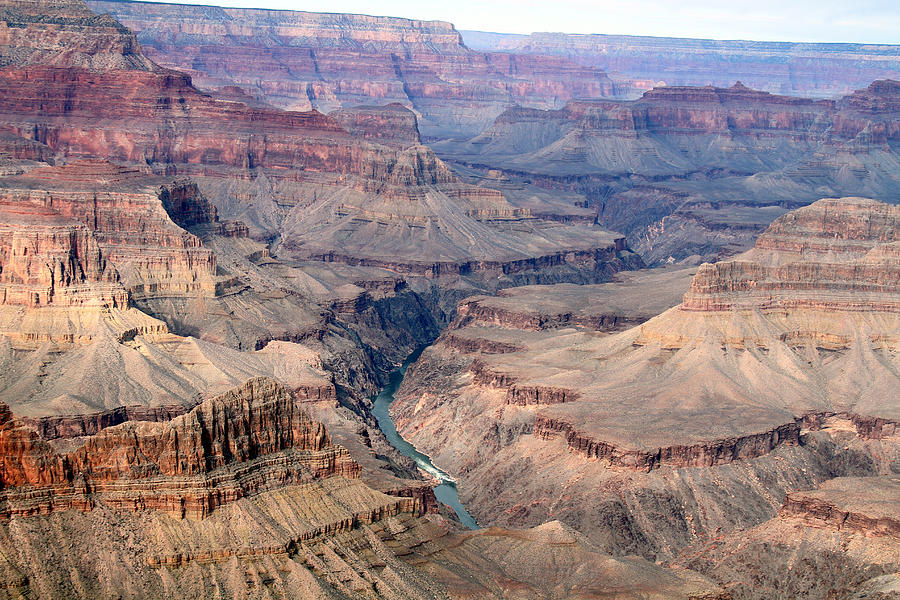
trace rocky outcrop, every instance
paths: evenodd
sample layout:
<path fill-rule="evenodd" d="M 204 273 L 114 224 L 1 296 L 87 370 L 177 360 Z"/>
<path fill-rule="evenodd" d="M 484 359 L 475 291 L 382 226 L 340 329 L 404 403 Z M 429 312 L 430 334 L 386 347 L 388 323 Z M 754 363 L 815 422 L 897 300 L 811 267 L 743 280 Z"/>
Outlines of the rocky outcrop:
<path fill-rule="evenodd" d="M 383 106 L 361 106 L 345 108 L 329 113 L 342 127 L 357 137 L 383 144 L 404 147 L 415 145 L 421 142 L 417 119 L 415 113 L 397 102 Z"/>
<path fill-rule="evenodd" d="M 816 490 L 794 492 L 787 495 L 778 518 L 800 520 L 807 526 L 868 536 L 884 536 L 900 538 L 900 512 L 895 501 L 897 493 L 900 489 L 900 479 L 888 476 L 876 478 L 840 478 L 827 482 Z"/>
<path fill-rule="evenodd" d="M 597 281 L 637 260 L 610 234 L 592 225 L 552 225 L 510 205 L 499 192 L 464 184 L 426 146 L 398 142 L 416 128 L 405 108 L 369 109 L 345 112 L 350 133 L 337 120 L 313 110 L 308 112 L 281 111 L 206 95 L 194 88 L 188 75 L 162 69 L 100 70 L 27 63 L 0 70 L 0 128 L 22 138 L 38 141 L 61 158 L 98 157 L 117 162 L 146 165 L 155 173 L 196 176 L 199 187 L 216 204 L 222 217 L 243 222 L 252 237 L 276 241 L 272 250 L 285 252 L 292 259 L 338 262 L 422 277 L 478 275 L 484 279 L 501 270 L 506 285 L 535 279 L 539 270 L 554 271 L 549 280 Z M 165 200 L 186 226 L 204 217 L 186 210 L 183 200 L 170 193 Z M 131 293 L 147 298 L 177 284 L 173 281 L 134 286 Z M 75 31 L 69 33 L 73 47 L 85 42 Z M 177 265 L 159 258 L 160 266 L 177 270 Z M 364 129 L 368 134 L 375 144 L 359 138 Z M 391 125 L 398 119 L 406 124 L 402 130 Z M 610 257 L 611 245 L 623 256 Z"/>
<path fill-rule="evenodd" d="M 782 444 L 795 445 L 800 443 L 800 426 L 795 423 L 789 423 L 765 432 L 720 440 L 715 440 L 688 446 L 672 446 L 650 450 L 638 450 L 623 448 L 578 432 L 576 424 L 538 414 L 535 418 L 534 436 L 547 440 L 560 435 L 565 438 L 568 447 L 573 451 L 589 458 L 607 461 L 611 467 L 647 471 L 665 466 L 674 468 L 697 467 L 710 467 L 729 463 L 736 460 L 749 459 L 767 454 Z"/>
<path fill-rule="evenodd" d="M 734 598 L 755 600 L 779 594 L 794 596 L 821 597 L 831 594 L 841 594 L 856 597 L 890 598 L 896 582 L 894 574 L 900 562 L 897 540 L 900 533 L 896 502 L 898 483 L 896 476 L 836 477 L 808 491 L 796 491 L 788 494 L 778 514 L 753 528 L 701 541 L 687 549 L 674 561 L 676 565 L 704 572 L 732 592 Z"/>
<path fill-rule="evenodd" d="M 0 67 L 46 64 L 62 67 L 77 67 L 97 71 L 116 69 L 132 69 L 153 70 L 158 68 L 142 55 L 135 36 L 109 15 L 96 15 L 80 0 L 7 0 L 0 8 Z M 73 38 L 79 39 L 77 44 L 72 43 Z"/>
<path fill-rule="evenodd" d="M 461 263 L 449 262 L 422 263 L 418 262 L 399 262 L 362 258 L 331 252 L 324 254 L 311 254 L 305 258 L 327 262 L 336 262 L 354 266 L 375 267 L 408 276 L 423 277 L 427 279 L 460 276 L 483 273 L 511 276 L 528 271 L 541 271 L 569 265 L 574 265 L 580 268 L 586 266 L 591 270 L 599 272 L 599 277 L 611 275 L 621 270 L 641 266 L 640 259 L 629 252 L 619 256 L 614 246 L 587 250 L 564 251 L 548 255 L 522 259 L 465 261 Z"/>
<path fill-rule="evenodd" d="M 3 492 L 4 516 L 40 514 L 71 508 L 89 510 L 98 500 L 111 507 L 130 510 L 156 509 L 182 516 L 205 517 L 217 507 L 276 485 L 296 484 L 334 475 L 358 477 L 359 467 L 342 447 L 333 446 L 323 426 L 310 420 L 285 389 L 272 380 L 257 378 L 249 381 L 240 388 L 206 401 L 189 412 L 165 422 L 132 421 L 106 428 L 87 438 L 81 447 L 61 455 L 5 411 L 2 440 L 4 459 L 0 482 Z"/>
<path fill-rule="evenodd" d="M 149 57 L 163 65 L 191 73 L 198 84 L 209 89 L 232 83 L 260 94 L 272 105 L 292 109 L 315 108 L 329 112 L 337 108 L 399 102 L 421 114 L 420 126 L 426 136 L 477 133 L 508 105 L 518 104 L 552 108 L 569 98 L 609 96 L 617 92 L 614 84 L 602 71 L 552 57 L 528 56 L 515 57 L 507 54 L 475 52 L 466 47 L 451 23 L 358 15 L 199 7 L 169 7 L 159 4 L 94 1 L 89 4 L 97 12 L 108 12 L 135 31 Z"/>
<path fill-rule="evenodd" d="M 726 311 L 738 308 L 768 310 L 795 308 L 826 310 L 899 312 L 897 290 L 900 279 L 900 263 L 895 258 L 900 228 L 900 211 L 897 207 L 863 199 L 844 198 L 822 200 L 777 219 L 758 239 L 755 250 L 742 259 L 701 266 L 680 308 L 687 311 Z"/>

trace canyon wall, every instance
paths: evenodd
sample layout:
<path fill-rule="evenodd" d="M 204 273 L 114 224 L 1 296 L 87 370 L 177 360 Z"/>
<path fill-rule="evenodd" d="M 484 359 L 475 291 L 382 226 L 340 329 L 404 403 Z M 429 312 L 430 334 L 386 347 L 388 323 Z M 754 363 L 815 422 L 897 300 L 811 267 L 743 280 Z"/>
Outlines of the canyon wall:
<path fill-rule="evenodd" d="M 174 7 L 155 3 L 94 1 L 88 4 L 97 13 L 108 13 L 135 31 L 148 57 L 162 65 L 190 73 L 198 85 L 206 90 L 235 84 L 281 108 L 331 110 L 363 104 L 401 103 L 417 113 L 424 136 L 473 135 L 504 109 L 513 103 L 553 109 L 569 98 L 613 96 L 617 88 L 603 71 L 552 56 L 519 56 L 469 50 L 451 23 L 358 15 L 187 6 Z"/>
<path fill-rule="evenodd" d="M 900 63 L 897 45 L 841 43 L 807 43 L 673 38 L 599 34 L 589 35 L 537 32 L 530 35 L 496 34 L 472 31 L 461 31 L 464 41 L 471 48 L 486 51 L 499 51 L 517 54 L 541 54 L 562 57 L 649 85 L 729 86 L 736 81 L 742 81 L 754 88 L 780 94 L 819 97 L 836 97 L 866 85 L 874 79 L 900 77 Z"/>
<path fill-rule="evenodd" d="M 634 248 L 651 264 L 684 260 L 717 260 L 745 251 L 772 220 L 790 210 L 821 198 L 826 190 L 833 196 L 863 196 L 896 203 L 898 118 L 896 107 L 900 84 L 892 80 L 879 80 L 838 100 L 818 100 L 777 95 L 750 89 L 739 82 L 728 88 L 670 86 L 652 89 L 635 101 L 570 101 L 562 110 L 548 111 L 516 108 L 506 111 L 484 133 L 465 141 L 434 142 L 435 151 L 458 170 L 481 174 L 480 185 L 500 189 L 510 182 L 581 194 L 583 205 L 592 208 L 600 224 L 624 232 L 630 247 Z M 504 175 L 508 182 L 482 175 L 493 171 Z"/>
<path fill-rule="evenodd" d="M 521 526 L 556 517 L 618 552 L 673 558 L 685 548 L 713 536 L 762 524 L 812 488 L 838 475 L 870 476 L 889 473 L 897 452 L 896 347 L 900 341 L 896 305 L 900 283 L 896 268 L 897 207 L 859 198 L 823 199 L 778 218 L 759 239 L 756 248 L 728 261 L 701 265 L 692 278 L 657 270 L 605 294 L 603 286 L 536 286 L 463 300 L 454 323 L 409 371 L 391 408 L 400 432 L 456 478 L 461 496 L 479 523 Z M 653 318 L 650 306 L 628 300 L 670 294 Z M 621 331 L 617 323 L 639 323 Z"/>

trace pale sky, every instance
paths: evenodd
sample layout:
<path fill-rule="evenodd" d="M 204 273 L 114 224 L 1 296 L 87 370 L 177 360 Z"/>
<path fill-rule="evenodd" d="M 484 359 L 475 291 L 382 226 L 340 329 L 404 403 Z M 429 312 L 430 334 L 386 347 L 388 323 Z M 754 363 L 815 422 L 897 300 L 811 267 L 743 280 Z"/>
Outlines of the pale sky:
<path fill-rule="evenodd" d="M 445 0 L 439 3 L 407 0 L 194 0 L 186 3 L 239 7 L 272 8 L 321 12 L 344 12 L 453 22 L 459 29 L 514 33 L 530 33 L 536 31 L 558 31 L 572 33 L 596 33 L 734 39 L 792 41 L 855 42 L 900 44 L 900 0 L 672 0 L 621 0 L 617 1 L 561 0 L 534 2 L 515 0 L 484 1 L 474 0 Z"/>

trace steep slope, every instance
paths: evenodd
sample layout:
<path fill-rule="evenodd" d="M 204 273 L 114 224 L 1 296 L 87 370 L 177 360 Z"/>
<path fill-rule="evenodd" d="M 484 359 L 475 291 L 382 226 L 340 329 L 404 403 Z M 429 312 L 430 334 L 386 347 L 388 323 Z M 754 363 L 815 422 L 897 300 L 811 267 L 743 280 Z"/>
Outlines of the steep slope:
<path fill-rule="evenodd" d="M 896 253 L 900 212 L 897 207 L 863 199 L 825 199 L 779 218 L 757 242 L 757 248 L 733 260 L 699 267 L 681 304 L 627 331 L 611 335 L 616 319 L 529 317 L 529 296 L 523 292 L 524 319 L 509 306 L 498 312 L 498 300 L 475 299 L 462 305 L 457 323 L 410 371 L 393 406 L 399 430 L 458 480 L 459 492 L 480 523 L 529 525 L 558 518 L 617 551 L 667 557 L 702 536 L 757 524 L 774 515 L 787 492 L 810 488 L 836 475 L 871 475 L 888 472 L 898 455 L 897 436 L 900 408 L 897 403 L 900 277 Z M 610 314 L 602 304 L 591 310 Z"/>
<path fill-rule="evenodd" d="M 618 590 L 617 598 L 653 597 L 718 598 L 720 589 L 700 575 L 682 569 L 671 571 L 637 559 L 617 560 L 562 527 L 544 527 L 528 532 L 493 530 L 475 539 L 450 535 L 450 525 L 437 515 L 424 516 L 428 507 L 420 498 L 387 496 L 359 482 L 360 468 L 344 448 L 333 444 L 323 425 L 310 419 L 284 387 L 270 379 L 256 378 L 167 422 L 117 424 L 77 441 L 71 450 L 58 451 L 0 406 L 0 546 L 3 558 L 0 581 L 11 596 L 38 594 L 84 598 L 129 593 L 144 595 L 175 593 L 199 597 L 215 591 L 236 598 L 262 590 L 286 597 L 445 598 L 485 597 L 513 579 L 520 588 L 540 590 L 550 599 L 571 588 L 585 588 L 585 597 L 607 597 L 610 585 Z M 515 556 L 537 550 L 554 553 L 552 580 L 542 571 L 543 558 L 510 572 L 499 551 Z M 477 564 L 476 578 L 460 582 L 459 575 L 470 571 Z"/>
<path fill-rule="evenodd" d="M 464 41 L 471 48 L 486 51 L 501 51 L 516 54 L 541 54 L 567 58 L 580 64 L 601 68 L 622 77 L 645 82 L 650 85 L 699 86 L 729 86 L 736 81 L 742 81 L 754 88 L 774 93 L 800 96 L 833 97 L 853 91 L 876 79 L 900 77 L 900 47 L 893 45 L 838 43 L 808 43 L 672 38 L 598 34 L 588 35 L 539 32 L 527 36 L 461 31 Z"/>
<path fill-rule="evenodd" d="M 355 105 L 400 102 L 418 113 L 425 136 L 474 135 L 507 107 L 516 104 L 553 109 L 569 98 L 613 96 L 617 89 L 603 71 L 554 57 L 475 52 L 466 47 L 451 23 L 358 15 L 171 5 L 146 2 L 93 1 L 88 5 L 98 13 L 109 13 L 137 33 L 149 57 L 160 64 L 190 73 L 201 88 L 212 89 L 233 84 L 262 95 L 273 105 L 290 109 L 316 108 L 326 112 Z"/>

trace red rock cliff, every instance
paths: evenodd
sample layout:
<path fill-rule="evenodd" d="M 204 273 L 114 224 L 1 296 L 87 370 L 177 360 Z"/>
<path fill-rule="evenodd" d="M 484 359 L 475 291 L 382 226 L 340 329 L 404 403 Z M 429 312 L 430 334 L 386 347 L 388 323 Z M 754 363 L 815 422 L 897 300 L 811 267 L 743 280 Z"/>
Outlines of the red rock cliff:
<path fill-rule="evenodd" d="M 259 377 L 230 392 L 204 402 L 190 412 L 166 422 L 128 422 L 108 428 L 87 439 L 82 447 L 61 455 L 13 417 L 5 406 L 0 414 L 0 512 L 6 516 L 43 513 L 66 508 L 90 509 L 97 501 L 123 509 L 155 508 L 183 515 L 202 517 L 222 504 L 264 489 L 336 475 L 358 477 L 359 467 L 342 447 L 333 445 L 323 425 L 310 420 L 284 388 L 272 380 Z"/>

